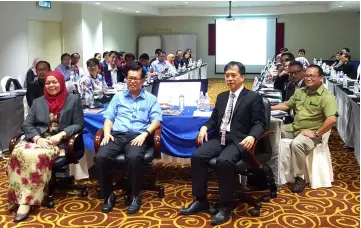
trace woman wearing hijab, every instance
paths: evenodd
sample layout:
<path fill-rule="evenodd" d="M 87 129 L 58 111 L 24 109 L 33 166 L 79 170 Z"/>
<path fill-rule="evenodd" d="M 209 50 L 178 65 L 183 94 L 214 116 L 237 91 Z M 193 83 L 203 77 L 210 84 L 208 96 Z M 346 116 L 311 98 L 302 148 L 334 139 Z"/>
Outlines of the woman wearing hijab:
<path fill-rule="evenodd" d="M 31 68 L 27 71 L 26 78 L 26 83 L 24 84 L 31 82 L 32 82 L 37 78 L 36 67 L 37 64 L 40 60 L 41 59 L 37 57 L 35 58 L 34 58 Z"/>
<path fill-rule="evenodd" d="M 173 54 L 169 54 L 167 57 L 167 62 L 168 62 L 170 66 L 168 72 L 172 74 L 173 76 L 177 71 L 174 64 L 175 56 Z"/>
<path fill-rule="evenodd" d="M 26 220 L 28 217 L 32 206 L 40 206 L 44 196 L 44 190 L 51 177 L 52 163 L 55 158 L 65 154 L 66 140 L 74 134 L 79 133 L 84 128 L 84 121 L 82 108 L 80 98 L 76 95 L 67 93 L 65 83 L 64 77 L 60 72 L 50 71 L 45 75 L 45 81 L 44 96 L 38 98 L 34 100 L 28 115 L 22 127 L 26 139 L 17 144 L 12 152 L 7 168 L 7 172 L 9 181 L 8 200 L 10 206 L 20 205 L 14 219 L 14 222 L 20 222 Z"/>

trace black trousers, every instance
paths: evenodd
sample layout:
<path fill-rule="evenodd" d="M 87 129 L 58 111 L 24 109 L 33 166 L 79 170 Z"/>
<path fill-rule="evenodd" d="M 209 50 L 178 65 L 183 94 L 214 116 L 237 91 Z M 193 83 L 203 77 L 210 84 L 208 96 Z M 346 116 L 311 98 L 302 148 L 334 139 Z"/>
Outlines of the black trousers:
<path fill-rule="evenodd" d="M 218 136 L 210 139 L 206 142 L 193 153 L 191 158 L 192 180 L 192 192 L 193 196 L 205 198 L 207 194 L 207 170 L 209 166 L 208 164 L 211 159 L 218 156 L 217 165 L 217 170 L 218 174 L 219 184 L 220 204 L 227 205 L 232 202 L 233 195 L 236 190 L 236 181 L 237 175 L 235 166 L 237 162 L 242 159 L 241 151 L 235 145 L 228 134 L 226 137 L 226 145 L 224 146 L 221 145 L 220 137 Z"/>
<path fill-rule="evenodd" d="M 101 190 L 104 196 L 104 200 L 107 200 L 110 195 L 112 191 L 112 179 L 110 171 L 110 167 L 114 165 L 115 159 L 119 154 L 125 153 L 125 157 L 127 162 L 127 168 L 128 180 L 131 182 L 132 196 L 137 196 L 139 193 L 143 184 L 144 172 L 144 157 L 150 137 L 149 136 L 142 146 L 135 146 L 130 144 L 131 140 L 132 140 L 138 135 L 135 135 L 117 132 L 110 133 L 114 136 L 114 141 L 110 141 L 107 145 L 101 146 L 95 158 L 95 164 L 98 180 L 100 184 Z"/>

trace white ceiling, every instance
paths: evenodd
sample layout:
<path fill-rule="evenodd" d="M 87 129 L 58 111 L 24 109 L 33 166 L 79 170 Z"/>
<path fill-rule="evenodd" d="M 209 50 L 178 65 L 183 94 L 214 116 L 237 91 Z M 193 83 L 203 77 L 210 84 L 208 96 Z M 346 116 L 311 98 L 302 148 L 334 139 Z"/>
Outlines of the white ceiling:
<path fill-rule="evenodd" d="M 139 1 L 140 4 L 145 4 L 157 7 L 162 9 L 165 8 L 216 8 L 229 7 L 229 1 L 172 1 Z M 330 1 L 325 2 L 299 1 L 232 1 L 232 7 L 255 7 L 280 6 L 285 5 L 283 6 L 300 5 L 310 5 L 314 4 L 321 5 L 326 5 L 330 3 Z"/>
<path fill-rule="evenodd" d="M 127 14 L 131 14 L 137 16 L 217 16 L 228 15 L 228 1 L 154 1 L 100 1 L 82 2 L 84 4 L 90 4 L 101 3 L 96 5 L 106 10 Z M 275 15 L 288 14 L 311 13 L 340 12 L 360 12 L 360 1 L 232 1 L 232 15 Z"/>

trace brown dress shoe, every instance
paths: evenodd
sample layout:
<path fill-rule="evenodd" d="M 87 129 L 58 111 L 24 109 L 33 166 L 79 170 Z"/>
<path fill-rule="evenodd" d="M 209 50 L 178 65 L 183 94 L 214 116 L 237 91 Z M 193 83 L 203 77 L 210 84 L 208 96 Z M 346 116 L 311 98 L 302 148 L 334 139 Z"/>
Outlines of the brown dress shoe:
<path fill-rule="evenodd" d="M 306 184 L 305 180 L 299 177 L 296 177 L 295 182 L 292 186 L 291 189 L 292 192 L 295 193 L 299 193 L 303 192 L 306 186 Z"/>

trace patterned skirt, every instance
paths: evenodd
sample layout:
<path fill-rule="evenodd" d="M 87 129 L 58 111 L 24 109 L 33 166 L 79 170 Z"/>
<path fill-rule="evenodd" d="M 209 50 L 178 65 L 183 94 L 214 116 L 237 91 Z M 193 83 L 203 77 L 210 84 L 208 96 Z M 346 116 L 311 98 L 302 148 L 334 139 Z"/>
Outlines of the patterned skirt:
<path fill-rule="evenodd" d="M 56 157 L 64 155 L 64 150 L 56 146 L 51 146 L 47 148 L 42 148 L 36 144 L 23 141 L 21 141 L 16 146 L 11 154 L 7 168 L 7 173 L 9 181 L 8 201 L 11 208 L 14 204 L 25 205 L 40 205 L 44 197 L 47 184 L 50 180 L 51 176 L 51 170 L 53 162 Z"/>

